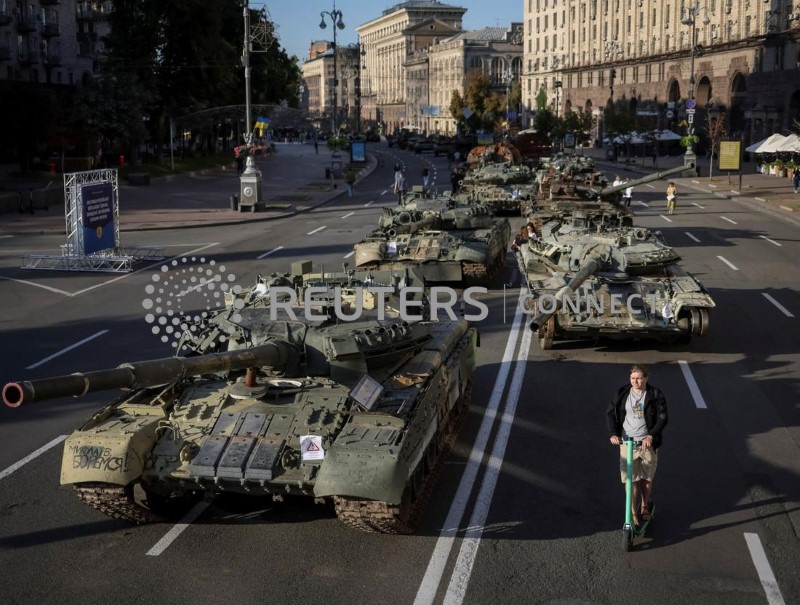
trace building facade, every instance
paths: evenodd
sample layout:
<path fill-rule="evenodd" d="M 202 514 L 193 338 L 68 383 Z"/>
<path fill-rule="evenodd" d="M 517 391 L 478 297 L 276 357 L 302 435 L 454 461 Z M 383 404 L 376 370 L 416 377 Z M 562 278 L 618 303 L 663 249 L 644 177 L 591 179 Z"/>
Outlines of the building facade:
<path fill-rule="evenodd" d="M 73 85 L 89 80 L 93 77 L 95 62 L 103 55 L 102 38 L 108 31 L 107 18 L 112 9 L 112 2 L 82 2 L 51 0 L 0 0 L 0 80 L 23 81 L 28 83 Z"/>
<path fill-rule="evenodd" d="M 523 63 L 523 27 L 521 23 L 512 23 L 509 28 L 491 27 L 457 34 L 427 49 L 429 69 L 429 101 L 430 112 L 425 117 L 424 127 L 427 131 L 453 135 L 456 130 L 456 121 L 450 113 L 450 104 L 454 92 L 464 95 L 468 72 L 480 72 L 488 78 L 493 91 L 509 96 L 511 86 L 521 78 Z M 512 116 L 518 112 L 518 108 L 509 107 Z"/>
<path fill-rule="evenodd" d="M 358 118 L 358 49 L 354 46 L 339 46 L 336 50 L 336 58 L 335 62 L 333 43 L 326 41 L 315 41 L 310 44 L 309 59 L 302 64 L 301 68 L 304 87 L 303 102 L 312 124 L 319 130 L 335 132 L 339 130 L 342 124 L 346 124 L 345 129 L 355 129 Z M 336 111 L 336 123 L 334 123 L 334 104 Z M 334 99 L 334 86 L 336 86 L 336 94 Z M 337 70 L 339 77 L 333 76 Z"/>
<path fill-rule="evenodd" d="M 729 129 L 749 142 L 790 127 L 800 115 L 800 74 L 798 60 L 798 39 L 800 35 L 800 6 L 785 0 L 524 0 L 525 43 L 524 56 L 523 101 L 529 117 L 535 109 L 537 93 L 544 90 L 551 104 L 558 103 L 562 112 L 580 108 L 599 117 L 609 102 L 626 98 L 641 114 L 644 107 L 657 113 L 658 126 L 677 126 L 684 115 L 685 100 L 695 98 L 698 109 L 697 121 L 703 121 L 703 112 L 713 108 L 726 111 Z M 563 81 L 563 93 L 554 83 Z"/>
<path fill-rule="evenodd" d="M 356 28 L 363 53 L 363 67 L 361 81 L 362 113 L 368 121 L 380 123 L 387 133 L 420 120 L 418 115 L 410 112 L 407 100 L 406 64 L 416 51 L 435 43 L 462 29 L 462 19 L 467 9 L 432 0 L 409 0 L 395 5 L 383 11 L 380 16 Z M 413 27 L 426 21 L 422 27 Z M 429 25 L 435 28 L 426 30 Z"/>

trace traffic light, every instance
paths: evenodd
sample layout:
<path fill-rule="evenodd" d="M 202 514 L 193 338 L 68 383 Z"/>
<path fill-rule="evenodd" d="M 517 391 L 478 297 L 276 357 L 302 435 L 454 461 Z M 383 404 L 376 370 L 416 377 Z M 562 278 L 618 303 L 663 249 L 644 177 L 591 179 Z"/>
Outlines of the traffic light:
<path fill-rule="evenodd" d="M 554 87 L 557 88 L 561 88 L 562 86 L 562 81 L 558 80 L 557 79 L 554 83 Z"/>

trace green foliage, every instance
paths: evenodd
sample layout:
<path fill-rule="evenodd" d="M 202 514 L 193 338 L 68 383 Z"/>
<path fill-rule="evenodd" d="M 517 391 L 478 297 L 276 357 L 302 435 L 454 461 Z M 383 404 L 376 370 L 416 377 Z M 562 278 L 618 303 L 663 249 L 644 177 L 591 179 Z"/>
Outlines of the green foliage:
<path fill-rule="evenodd" d="M 605 129 L 607 134 L 611 137 L 621 134 L 628 133 L 636 129 L 636 118 L 635 111 L 631 108 L 629 100 L 624 99 L 619 99 L 612 104 L 607 104 L 605 112 Z"/>
<path fill-rule="evenodd" d="M 538 132 L 544 134 L 549 137 L 554 136 L 558 136 L 559 128 L 560 126 L 553 112 L 547 108 L 542 108 L 537 111 L 534 119 L 533 128 Z M 563 137 L 563 127 L 561 127 L 561 132 Z"/>
<path fill-rule="evenodd" d="M 689 148 L 691 146 L 695 145 L 700 142 L 699 136 L 695 134 L 687 135 L 680 138 L 679 144 L 685 148 Z"/>
<path fill-rule="evenodd" d="M 547 94 L 545 88 L 541 87 L 535 99 L 536 103 L 537 113 L 542 110 L 545 110 L 547 107 Z"/>
<path fill-rule="evenodd" d="M 344 136 L 340 135 L 328 137 L 327 142 L 327 146 L 331 151 L 342 150 L 347 149 L 347 142 Z"/>

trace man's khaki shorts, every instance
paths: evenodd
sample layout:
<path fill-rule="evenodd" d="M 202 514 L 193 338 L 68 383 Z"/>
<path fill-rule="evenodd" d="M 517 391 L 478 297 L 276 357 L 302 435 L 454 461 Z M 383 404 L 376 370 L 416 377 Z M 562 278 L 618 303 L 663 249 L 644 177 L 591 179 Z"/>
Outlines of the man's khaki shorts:
<path fill-rule="evenodd" d="M 658 456 L 656 451 L 652 447 L 645 450 L 640 447 L 634 447 L 633 454 L 633 482 L 644 480 L 652 481 L 656 472 Z M 626 483 L 627 479 L 626 466 L 627 468 L 627 445 L 621 442 L 620 447 L 620 473 L 622 483 Z"/>

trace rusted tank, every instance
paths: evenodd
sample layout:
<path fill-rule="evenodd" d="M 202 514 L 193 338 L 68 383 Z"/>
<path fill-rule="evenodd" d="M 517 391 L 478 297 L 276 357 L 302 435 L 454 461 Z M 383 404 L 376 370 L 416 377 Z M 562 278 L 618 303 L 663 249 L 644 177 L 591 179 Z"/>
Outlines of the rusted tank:
<path fill-rule="evenodd" d="M 709 310 L 716 305 L 702 284 L 680 267 L 678 253 L 666 244 L 660 234 L 641 227 L 620 227 L 600 228 L 586 215 L 576 214 L 545 223 L 540 237 L 521 246 L 516 255 L 529 292 L 526 305 L 531 314 L 530 328 L 537 332 L 542 349 L 552 348 L 553 340 L 609 338 L 623 340 L 651 338 L 672 342 L 706 334 L 709 326 Z"/>
<path fill-rule="evenodd" d="M 355 245 L 355 265 L 361 269 L 396 269 L 414 266 L 429 284 L 447 284 L 459 287 L 488 284 L 504 268 L 511 227 L 507 219 L 494 216 L 492 211 L 483 204 L 457 204 L 452 198 L 441 196 L 431 199 L 417 198 L 411 203 L 395 208 L 384 208 L 378 228 Z"/>

